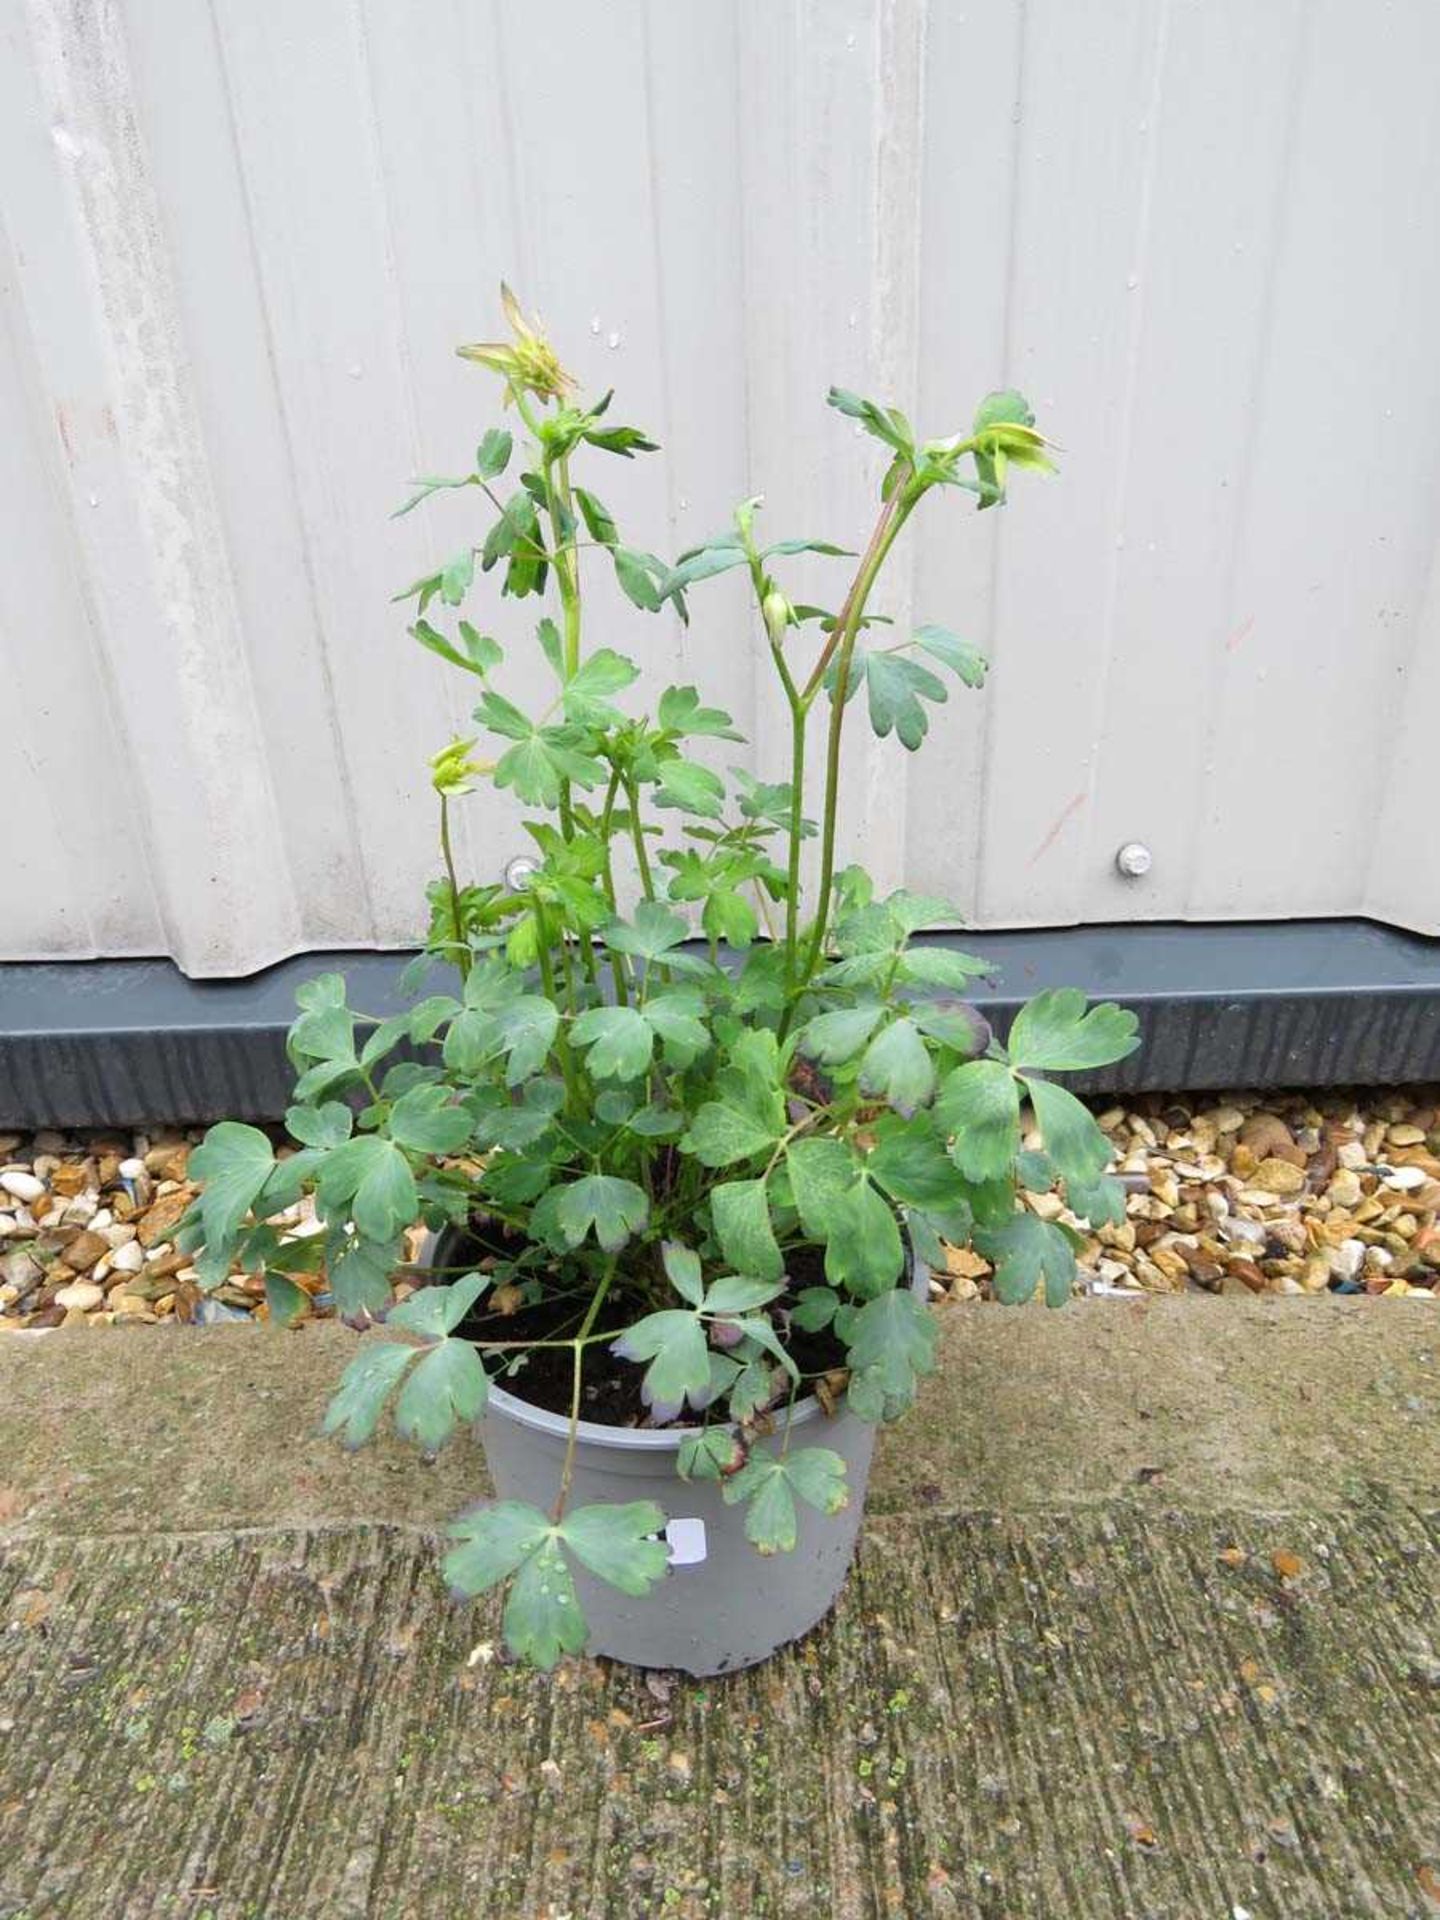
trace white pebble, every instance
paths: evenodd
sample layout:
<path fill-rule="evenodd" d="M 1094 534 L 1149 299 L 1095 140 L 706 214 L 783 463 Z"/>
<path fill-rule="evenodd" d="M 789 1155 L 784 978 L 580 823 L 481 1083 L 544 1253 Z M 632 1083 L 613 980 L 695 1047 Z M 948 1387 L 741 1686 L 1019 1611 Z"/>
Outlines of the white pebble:
<path fill-rule="evenodd" d="M 1329 1260 L 1330 1271 L 1340 1279 L 1351 1280 L 1357 1278 L 1364 1264 L 1365 1244 L 1357 1239 L 1348 1239 L 1331 1249 Z"/>
<path fill-rule="evenodd" d="M 130 1158 L 120 1162 L 117 1170 L 119 1175 L 123 1179 L 134 1181 L 142 1177 L 146 1171 L 143 1158 Z"/>
<path fill-rule="evenodd" d="M 55 1296 L 55 1303 L 67 1311 L 76 1310 L 87 1311 L 100 1305 L 104 1298 L 104 1289 L 90 1281 L 80 1281 L 60 1289 Z"/>
<path fill-rule="evenodd" d="M 137 1239 L 130 1239 L 114 1247 L 109 1259 L 110 1266 L 115 1271 L 127 1273 L 135 1273 L 140 1271 L 144 1263 L 144 1253 Z"/>
<path fill-rule="evenodd" d="M 1232 1244 L 1263 1246 L 1267 1237 L 1263 1225 L 1244 1216 L 1237 1215 L 1222 1219 L 1219 1223 L 1220 1236 Z M 1262 1193 L 1256 1197 L 1260 1202 L 1273 1201 L 1274 1197 Z"/>
<path fill-rule="evenodd" d="M 20 1170 L 0 1174 L 0 1187 L 14 1198 L 24 1203 L 31 1203 L 41 1198 L 46 1190 L 44 1183 L 32 1174 Z"/>
<path fill-rule="evenodd" d="M 1384 1184 L 1389 1188 L 1405 1191 L 1416 1189 L 1425 1184 L 1429 1177 L 1421 1168 L 1413 1166 L 1403 1166 L 1392 1170 L 1384 1176 Z"/>

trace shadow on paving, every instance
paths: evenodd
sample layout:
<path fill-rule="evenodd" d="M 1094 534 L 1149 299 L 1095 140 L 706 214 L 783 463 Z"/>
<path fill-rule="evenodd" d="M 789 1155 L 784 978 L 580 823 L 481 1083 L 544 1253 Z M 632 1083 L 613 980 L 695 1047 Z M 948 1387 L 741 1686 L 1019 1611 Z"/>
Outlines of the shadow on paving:
<path fill-rule="evenodd" d="M 1002 1920 L 1230 1920 L 1440 1913 L 1440 1568 L 1434 1517 L 1439 1320 L 1383 1302 L 1339 1319 L 1309 1307 L 1228 1318 L 1175 1302 L 1132 1338 L 1099 1306 L 1072 1317 L 981 1313 L 946 1330 L 953 1364 L 932 1388 L 914 1439 L 891 1433 L 857 1570 L 833 1619 L 765 1667 L 718 1682 L 655 1679 L 585 1660 L 540 1677 L 500 1661 L 495 1608 L 453 1609 L 440 1590 L 429 1529 L 454 1490 L 381 1448 L 360 1508 L 331 1501 L 328 1460 L 290 1416 L 348 1352 L 340 1330 L 281 1343 L 270 1375 L 260 1336 L 83 1335 L 0 1344 L 0 1624 L 0 1917 L 387 1920 L 946 1915 Z M 139 1456 L 157 1430 L 169 1493 L 147 1497 Z M 184 1447 L 191 1409 L 214 1446 Z M 222 1456 L 239 1478 L 215 1485 Z"/>

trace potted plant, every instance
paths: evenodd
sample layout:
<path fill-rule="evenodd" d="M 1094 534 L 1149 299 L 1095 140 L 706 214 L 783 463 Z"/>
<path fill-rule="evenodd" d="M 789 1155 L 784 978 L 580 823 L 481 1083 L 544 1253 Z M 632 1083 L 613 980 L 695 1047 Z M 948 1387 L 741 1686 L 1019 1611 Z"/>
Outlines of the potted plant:
<path fill-rule="evenodd" d="M 450 969 L 445 987 L 378 1021 L 352 1010 L 336 973 L 308 983 L 288 1043 L 298 1071 L 287 1156 L 250 1125 L 217 1124 L 191 1162 L 205 1187 L 182 1231 L 207 1286 L 239 1265 L 265 1274 L 273 1319 L 295 1319 L 322 1257 L 338 1312 L 367 1333 L 331 1401 L 324 1427 L 358 1447 L 391 1405 L 395 1429 L 430 1454 L 479 1417 L 498 1494 L 454 1521 L 444 1573 L 465 1596 L 505 1585 L 504 1636 L 511 1651 L 544 1667 L 582 1648 L 704 1674 L 753 1662 L 818 1621 L 840 1590 L 853 1548 L 875 1424 L 903 1415 L 936 1354 L 925 1283 L 945 1244 L 974 1244 L 993 1264 L 1001 1301 L 1068 1297 L 1077 1233 L 1023 1197 L 1058 1190 L 1072 1218 L 1121 1218 L 1105 1137 L 1084 1105 L 1049 1076 L 1114 1063 L 1136 1046 L 1134 1015 L 1067 989 L 1042 993 L 1019 1012 L 1003 1047 L 962 995 L 987 963 L 922 933 L 958 917 L 946 903 L 901 890 L 880 899 L 859 867 L 837 867 L 836 820 L 847 717 L 914 752 L 950 677 L 979 688 L 985 660 L 943 626 L 897 633 L 872 606 L 876 586 L 902 528 L 931 492 L 967 491 L 982 510 L 1003 503 L 1010 472 L 1053 470 L 1021 395 L 989 394 L 967 432 L 921 443 L 899 411 L 834 389 L 828 401 L 888 450 L 875 523 L 832 608 L 792 603 L 778 577 L 790 554 L 854 558 L 825 540 L 762 538 L 757 499 L 672 566 L 626 543 L 583 470 L 655 450 L 641 431 L 611 422 L 608 396 L 584 407 L 548 342 L 505 291 L 509 340 L 459 350 L 498 375 L 525 440 L 492 426 L 467 474 L 419 481 L 404 513 L 440 489 L 475 489 L 491 516 L 485 537 L 412 586 L 415 640 L 476 682 L 475 720 L 497 747 L 456 739 L 431 761 L 444 874 L 431 886 L 427 959 Z M 740 740 L 728 716 L 687 685 L 636 698 L 637 667 L 585 627 L 582 579 L 594 566 L 610 567 L 638 615 L 688 611 L 691 590 L 729 570 L 747 578 L 792 733 L 784 779 L 717 773 L 704 747 Z M 451 808 L 484 779 L 531 807 L 534 860 L 518 886 L 464 883 L 452 857 Z M 508 698 L 502 648 L 460 610 L 498 579 L 500 593 L 550 606 L 535 631 L 554 689 L 538 714 Z M 297 1237 L 275 1218 L 309 1192 L 324 1233 Z M 818 820 L 804 810 L 815 734 L 822 778 Z M 1023 1145 L 1022 1100 L 1043 1144 Z M 437 1237 L 407 1263 L 419 1227 Z"/>

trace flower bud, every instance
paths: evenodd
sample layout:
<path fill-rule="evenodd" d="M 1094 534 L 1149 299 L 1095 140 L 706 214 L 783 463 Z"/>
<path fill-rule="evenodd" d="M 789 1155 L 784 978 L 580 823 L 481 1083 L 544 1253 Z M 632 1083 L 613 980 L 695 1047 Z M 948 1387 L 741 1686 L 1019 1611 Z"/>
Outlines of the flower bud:
<path fill-rule="evenodd" d="M 456 798 L 473 791 L 473 780 L 490 771 L 489 763 L 479 763 L 469 757 L 476 743 L 474 739 L 463 740 L 456 738 L 430 759 L 432 785 L 436 792 L 447 798 Z"/>
<path fill-rule="evenodd" d="M 507 383 L 507 397 L 528 391 L 540 399 L 560 399 L 577 384 L 561 364 L 537 322 L 526 316 L 509 288 L 502 283 L 501 294 L 503 308 L 514 338 L 513 343 L 490 342 L 458 347 L 457 354 L 502 375 Z"/>
<path fill-rule="evenodd" d="M 783 645 L 786 629 L 795 622 L 794 608 L 787 596 L 777 588 L 771 587 L 764 597 L 762 604 L 762 613 L 772 646 L 777 648 Z"/>

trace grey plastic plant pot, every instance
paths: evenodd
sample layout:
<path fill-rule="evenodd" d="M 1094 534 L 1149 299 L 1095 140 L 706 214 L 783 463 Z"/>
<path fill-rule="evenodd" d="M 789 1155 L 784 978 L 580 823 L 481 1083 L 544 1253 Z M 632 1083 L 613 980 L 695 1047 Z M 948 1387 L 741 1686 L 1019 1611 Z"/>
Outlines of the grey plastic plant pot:
<path fill-rule="evenodd" d="M 798 1540 L 793 1552 L 762 1556 L 744 1536 L 744 1506 L 726 1506 L 718 1483 L 681 1480 L 676 1470 L 677 1449 L 691 1428 L 631 1429 L 580 1421 L 570 1505 L 654 1500 L 667 1515 L 671 1562 L 668 1574 L 643 1597 L 630 1597 L 575 1568 L 576 1590 L 590 1627 L 587 1651 L 644 1668 L 677 1669 L 696 1676 L 715 1676 L 759 1663 L 818 1624 L 835 1604 L 855 1555 L 876 1431 L 845 1408 L 830 1417 L 812 1395 L 797 1402 L 790 1416 L 795 1445 L 823 1445 L 845 1460 L 851 1503 L 835 1516 L 822 1515 L 798 1500 Z M 569 1420 L 492 1386 L 485 1417 L 476 1426 L 497 1495 L 548 1510 L 554 1501 L 566 1449 Z M 454 1230 L 446 1229 L 426 1254 L 436 1266 L 453 1265 Z M 907 1269 L 912 1290 L 925 1298 L 928 1283 L 907 1245 Z M 784 1437 L 785 1421 L 778 1414 L 776 1435 L 757 1444 L 777 1451 Z"/>

